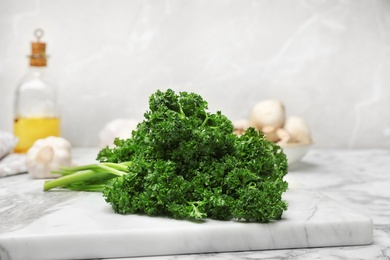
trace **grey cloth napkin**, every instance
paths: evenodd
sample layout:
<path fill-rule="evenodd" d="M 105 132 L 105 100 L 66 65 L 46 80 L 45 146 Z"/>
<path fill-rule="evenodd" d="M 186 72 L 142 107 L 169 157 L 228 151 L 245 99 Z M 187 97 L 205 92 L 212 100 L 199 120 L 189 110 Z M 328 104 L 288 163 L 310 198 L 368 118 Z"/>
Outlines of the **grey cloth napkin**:
<path fill-rule="evenodd" d="M 14 135 L 5 131 L 0 131 L 0 177 L 18 174 L 27 172 L 26 161 L 26 154 L 16 154 L 12 153 L 13 150 L 18 140 Z"/>
<path fill-rule="evenodd" d="M 0 161 L 0 177 L 3 177 L 27 172 L 26 161 L 26 155 L 24 154 L 17 154 L 11 153 L 4 157 Z"/>

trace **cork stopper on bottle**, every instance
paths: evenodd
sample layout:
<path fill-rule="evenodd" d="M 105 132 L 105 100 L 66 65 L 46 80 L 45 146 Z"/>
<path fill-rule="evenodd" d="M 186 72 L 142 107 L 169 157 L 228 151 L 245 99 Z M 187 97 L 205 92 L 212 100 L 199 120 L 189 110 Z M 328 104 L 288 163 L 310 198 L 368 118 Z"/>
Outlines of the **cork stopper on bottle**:
<path fill-rule="evenodd" d="M 36 29 L 34 32 L 34 36 L 36 37 L 37 41 L 32 43 L 31 55 L 29 56 L 30 60 L 30 66 L 36 66 L 40 67 L 45 66 L 47 65 L 46 46 L 46 44 L 40 41 L 43 35 L 43 30 L 41 29 Z"/>

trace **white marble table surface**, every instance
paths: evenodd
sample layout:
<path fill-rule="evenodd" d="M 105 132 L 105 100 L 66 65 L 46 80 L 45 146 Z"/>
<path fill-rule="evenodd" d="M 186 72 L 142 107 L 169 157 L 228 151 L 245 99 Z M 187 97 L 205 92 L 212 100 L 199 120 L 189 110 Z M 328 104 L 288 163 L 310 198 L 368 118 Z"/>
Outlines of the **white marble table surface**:
<path fill-rule="evenodd" d="M 372 218 L 374 223 L 373 240 L 372 245 L 358 246 L 299 249 L 251 251 L 244 252 L 183 255 L 130 258 L 133 259 L 157 260 L 176 259 L 182 260 L 213 259 L 390 259 L 390 150 L 379 149 L 357 150 L 312 149 L 301 161 L 290 168 L 289 179 L 293 180 L 322 193 L 341 203 L 347 205 L 351 208 Z M 19 176 L 10 177 L 6 182 L 18 181 Z M 81 162 L 86 158 L 80 158 L 81 152 L 75 155 Z M 0 180 L 0 196 L 4 198 L 6 194 L 1 194 L 1 178 Z"/>

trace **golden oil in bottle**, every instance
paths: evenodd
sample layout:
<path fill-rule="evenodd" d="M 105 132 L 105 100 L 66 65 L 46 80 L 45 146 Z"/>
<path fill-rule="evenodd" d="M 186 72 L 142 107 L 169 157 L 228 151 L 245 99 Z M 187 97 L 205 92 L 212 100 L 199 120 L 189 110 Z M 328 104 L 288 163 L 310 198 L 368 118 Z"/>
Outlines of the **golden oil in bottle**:
<path fill-rule="evenodd" d="M 31 117 L 33 118 L 16 118 L 14 122 L 14 135 L 19 137 L 19 141 L 14 150 L 15 152 L 20 153 L 26 153 L 36 140 L 50 136 L 60 136 L 60 118 L 37 118 Z"/>
<path fill-rule="evenodd" d="M 15 94 L 14 134 L 19 140 L 17 145 L 14 150 L 16 153 L 26 153 L 36 140 L 50 136 L 60 136 L 60 123 L 59 112 L 54 88 L 48 83 L 47 76 L 47 67 L 46 44 L 41 42 L 40 39 L 43 35 L 43 30 L 37 29 L 34 33 L 38 41 L 32 43 L 32 53 L 30 56 L 30 66 L 27 74 L 22 80 L 17 89 Z"/>

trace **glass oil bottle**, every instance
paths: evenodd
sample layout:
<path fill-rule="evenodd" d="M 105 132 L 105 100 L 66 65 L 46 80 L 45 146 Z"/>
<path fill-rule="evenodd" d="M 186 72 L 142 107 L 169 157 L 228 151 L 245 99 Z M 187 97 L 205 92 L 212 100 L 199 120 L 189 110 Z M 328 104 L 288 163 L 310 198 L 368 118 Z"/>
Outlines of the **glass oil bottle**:
<path fill-rule="evenodd" d="M 40 41 L 43 35 L 42 29 L 37 29 L 34 33 L 37 42 L 32 42 L 31 54 L 29 57 L 30 64 L 27 75 L 23 78 L 16 90 L 14 104 L 14 135 L 19 139 L 14 151 L 17 153 L 26 153 L 36 140 L 50 136 L 60 136 L 60 125 L 59 110 L 56 98 L 55 88 L 46 81 L 47 71 L 47 67 L 46 44 Z"/>

